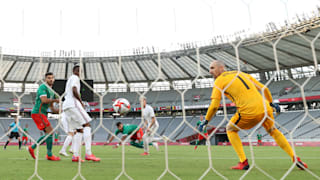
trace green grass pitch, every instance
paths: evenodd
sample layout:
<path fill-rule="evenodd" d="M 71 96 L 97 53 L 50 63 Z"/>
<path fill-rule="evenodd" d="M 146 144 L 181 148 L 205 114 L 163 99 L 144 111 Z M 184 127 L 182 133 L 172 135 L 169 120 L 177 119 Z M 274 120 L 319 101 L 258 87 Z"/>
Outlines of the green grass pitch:
<path fill-rule="evenodd" d="M 172 172 L 182 179 L 199 179 L 209 166 L 207 146 L 199 146 L 197 150 L 193 150 L 193 146 L 168 146 L 169 168 Z M 139 156 L 143 149 L 139 149 L 129 146 L 125 146 L 125 166 L 127 174 L 134 179 L 143 180 L 157 179 L 165 169 L 165 157 L 164 146 L 160 146 L 160 152 L 151 147 L 150 156 L 145 157 Z M 114 149 L 110 146 L 93 146 L 93 151 L 96 156 L 101 158 L 101 162 L 83 162 L 81 171 L 83 176 L 89 180 L 104 179 L 114 179 L 121 173 L 121 148 Z M 8 180 L 27 179 L 33 174 L 36 162 L 32 159 L 27 150 L 18 150 L 17 146 L 8 146 L 6 151 L 1 149 L 0 154 L 0 180 Z M 290 167 L 292 164 L 288 156 L 278 147 L 253 147 L 256 164 L 262 169 L 276 179 L 280 179 Z M 62 157 L 61 162 L 53 162 L 45 160 L 46 146 L 40 147 L 40 157 L 38 167 L 38 172 L 41 177 L 46 180 L 58 180 L 71 179 L 76 175 L 78 167 L 76 163 L 72 163 L 70 157 Z M 229 168 L 238 162 L 237 157 L 231 146 L 212 146 L 212 160 L 213 166 L 216 170 L 229 179 L 239 179 L 245 171 L 230 170 Z M 318 176 L 320 176 L 320 147 L 296 147 L 296 151 L 301 158 L 308 164 L 310 170 Z M 302 171 L 295 167 L 286 179 L 316 179 L 306 171 Z M 270 179 L 262 173 L 257 168 L 253 168 L 245 179 Z M 204 179 L 221 179 L 211 170 Z M 252 160 L 249 147 L 245 147 L 246 155 L 252 165 Z M 54 146 L 53 151 L 56 155 L 62 146 Z M 166 174 L 162 179 L 174 179 L 170 174 Z M 119 179 L 127 179 L 124 175 Z"/>

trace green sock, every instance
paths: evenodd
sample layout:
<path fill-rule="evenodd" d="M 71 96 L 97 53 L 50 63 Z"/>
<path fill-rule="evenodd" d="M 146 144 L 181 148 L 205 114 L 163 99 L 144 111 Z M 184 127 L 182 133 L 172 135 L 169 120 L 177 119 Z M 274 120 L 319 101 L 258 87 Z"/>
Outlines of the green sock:
<path fill-rule="evenodd" d="M 139 148 L 143 148 L 143 142 L 141 143 L 142 142 L 138 143 L 131 141 L 130 143 L 131 145 L 136 147 Z"/>
<path fill-rule="evenodd" d="M 44 135 L 40 137 L 37 141 L 38 144 L 45 136 L 46 135 Z M 33 149 L 34 149 L 38 146 L 35 144 L 34 144 L 30 147 Z M 44 142 L 45 141 L 41 142 L 44 143 Z"/>
<path fill-rule="evenodd" d="M 197 146 L 198 145 L 200 141 L 198 140 L 197 140 L 195 145 Z"/>
<path fill-rule="evenodd" d="M 52 156 L 52 150 L 53 142 L 53 138 L 52 133 L 51 136 L 50 134 L 46 140 L 47 150 L 47 154 L 48 156 Z"/>

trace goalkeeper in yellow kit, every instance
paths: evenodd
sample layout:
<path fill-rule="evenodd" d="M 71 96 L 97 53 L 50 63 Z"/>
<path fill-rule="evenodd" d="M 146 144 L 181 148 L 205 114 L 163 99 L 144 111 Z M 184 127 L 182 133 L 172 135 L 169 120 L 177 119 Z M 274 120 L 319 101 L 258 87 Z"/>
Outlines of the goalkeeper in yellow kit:
<path fill-rule="evenodd" d="M 214 87 L 212 91 L 211 100 L 212 100 L 207 112 L 205 119 L 199 126 L 199 131 L 201 132 L 215 114 L 219 107 L 220 101 L 222 97 L 222 93 L 236 105 L 237 111 L 231 119 L 227 126 L 227 133 L 229 140 L 237 154 L 240 160 L 237 166 L 232 167 L 232 169 L 246 170 L 249 169 L 249 164 L 244 152 L 242 144 L 238 132 L 241 129 L 251 129 L 256 125 L 263 121 L 262 125 L 265 129 L 274 139 L 279 146 L 287 153 L 300 169 L 305 169 L 308 165 L 301 161 L 299 157 L 296 157 L 292 148 L 285 137 L 274 125 L 272 97 L 268 88 L 263 89 L 264 85 L 259 82 L 250 75 L 242 72 L 234 71 L 226 71 L 224 63 L 216 60 L 210 64 L 210 74 L 212 74 L 215 79 Z M 264 94 L 265 100 L 259 91 Z"/>

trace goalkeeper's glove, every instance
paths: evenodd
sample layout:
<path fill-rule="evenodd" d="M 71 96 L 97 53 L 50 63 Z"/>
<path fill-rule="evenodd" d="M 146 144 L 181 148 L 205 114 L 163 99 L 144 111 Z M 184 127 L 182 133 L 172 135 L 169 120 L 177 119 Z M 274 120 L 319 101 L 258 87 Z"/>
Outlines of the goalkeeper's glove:
<path fill-rule="evenodd" d="M 276 113 L 280 113 L 280 109 L 281 110 L 279 105 L 275 103 L 276 104 L 270 103 L 270 106 L 273 107 L 276 111 Z"/>
<path fill-rule="evenodd" d="M 198 129 L 201 133 L 205 127 L 208 123 L 207 119 L 206 121 L 205 119 L 204 121 L 202 121 L 198 128 Z"/>

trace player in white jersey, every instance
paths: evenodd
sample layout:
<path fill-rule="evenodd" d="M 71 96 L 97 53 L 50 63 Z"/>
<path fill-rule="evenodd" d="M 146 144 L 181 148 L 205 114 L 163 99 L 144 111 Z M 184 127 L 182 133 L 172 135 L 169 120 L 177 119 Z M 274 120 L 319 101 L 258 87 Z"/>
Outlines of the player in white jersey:
<path fill-rule="evenodd" d="M 162 138 L 155 138 L 154 136 L 157 131 L 159 127 L 159 124 L 155 116 L 155 114 L 153 108 L 149 105 L 147 104 L 146 97 L 141 97 L 141 100 L 143 104 L 143 108 L 142 113 L 144 121 L 144 124 L 143 129 L 145 129 L 145 132 L 143 136 L 144 148 L 144 153 L 140 154 L 143 155 L 149 155 L 149 143 L 153 142 L 152 143 L 152 144 L 158 151 L 158 144 L 157 142 L 162 140 Z"/>
<path fill-rule="evenodd" d="M 68 134 L 60 151 L 59 154 L 65 156 L 69 156 L 66 152 L 66 148 L 68 147 L 72 140 L 72 145 L 70 149 L 69 150 L 70 153 L 73 153 L 73 149 L 74 143 L 73 139 L 74 135 L 74 131 L 73 130 L 69 128 L 68 123 L 67 117 L 63 111 L 61 114 L 61 124 L 65 132 Z"/>
<path fill-rule="evenodd" d="M 80 95 L 80 68 L 78 64 L 73 67 L 73 75 L 70 76 L 66 84 L 65 91 L 66 95 L 65 96 L 65 100 L 63 103 L 63 110 L 66 116 L 68 121 L 68 125 L 71 130 L 76 131 L 74 138 L 74 154 L 71 161 L 75 162 L 82 161 L 79 154 L 79 150 L 81 146 L 81 140 L 83 135 L 85 145 L 86 153 L 85 160 L 100 161 L 100 159 L 94 156 L 91 151 L 91 143 L 92 139 L 91 136 L 91 132 L 90 121 L 92 120 L 85 110 Z"/>

